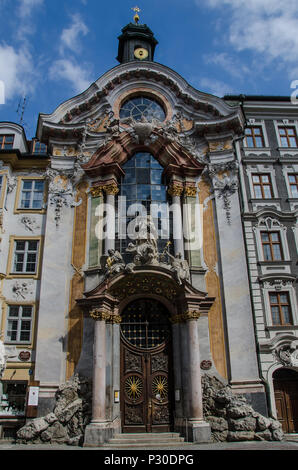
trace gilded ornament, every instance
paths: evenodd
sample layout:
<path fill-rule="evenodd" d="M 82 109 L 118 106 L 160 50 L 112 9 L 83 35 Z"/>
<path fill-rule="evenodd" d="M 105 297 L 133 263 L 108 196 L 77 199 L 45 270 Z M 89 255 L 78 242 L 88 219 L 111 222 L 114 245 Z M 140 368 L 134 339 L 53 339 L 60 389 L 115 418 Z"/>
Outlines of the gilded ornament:
<path fill-rule="evenodd" d="M 195 197 L 197 193 L 197 188 L 194 186 L 187 186 L 184 188 L 184 192 L 185 196 L 191 197 Z"/>
<path fill-rule="evenodd" d="M 181 196 L 183 192 L 183 186 L 179 184 L 175 183 L 174 183 L 170 185 L 168 189 L 168 194 L 173 197 L 174 196 Z"/>
<path fill-rule="evenodd" d="M 103 189 L 106 193 L 106 194 L 111 195 L 116 195 L 119 191 L 119 189 L 117 185 L 115 184 L 109 184 L 111 185 L 106 185 L 102 187 Z"/>
<path fill-rule="evenodd" d="M 95 197 L 99 197 L 103 195 L 102 187 L 98 186 L 96 187 L 91 187 L 90 192 L 92 197 L 97 198 Z"/>

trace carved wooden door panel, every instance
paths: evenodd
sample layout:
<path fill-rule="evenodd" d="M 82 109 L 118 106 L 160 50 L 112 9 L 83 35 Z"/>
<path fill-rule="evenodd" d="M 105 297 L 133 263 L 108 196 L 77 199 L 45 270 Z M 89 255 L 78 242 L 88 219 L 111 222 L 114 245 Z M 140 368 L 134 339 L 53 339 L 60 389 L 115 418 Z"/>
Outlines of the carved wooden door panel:
<path fill-rule="evenodd" d="M 291 377 L 289 376 L 289 371 L 286 369 L 281 371 L 284 373 L 279 377 L 274 379 L 274 385 L 275 401 L 277 413 L 277 419 L 281 422 L 283 431 L 286 433 L 298 433 L 298 375 Z"/>
<path fill-rule="evenodd" d="M 172 427 L 172 402 L 171 371 L 170 324 L 164 319 L 158 302 L 141 300 L 134 302 L 133 306 L 127 309 L 122 316 L 123 320 L 121 328 L 121 412 L 123 432 L 163 432 L 170 431 Z"/>

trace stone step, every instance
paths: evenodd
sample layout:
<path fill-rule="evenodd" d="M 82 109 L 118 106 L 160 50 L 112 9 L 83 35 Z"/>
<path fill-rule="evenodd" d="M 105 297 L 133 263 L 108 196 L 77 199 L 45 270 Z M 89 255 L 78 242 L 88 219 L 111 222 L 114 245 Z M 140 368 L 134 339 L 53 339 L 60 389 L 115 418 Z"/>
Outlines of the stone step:
<path fill-rule="evenodd" d="M 169 432 L 167 433 L 131 433 L 117 434 L 104 446 L 107 448 L 129 448 L 130 446 L 137 447 L 144 447 L 171 446 L 184 445 L 184 438 L 178 433 L 173 433 Z"/>
<path fill-rule="evenodd" d="M 165 432 L 163 433 L 119 433 L 115 434 L 113 438 L 122 439 L 132 439 L 130 438 L 137 439 L 143 439 L 145 438 L 149 440 L 151 439 L 170 438 L 179 438 L 181 437 L 179 433 L 175 432 Z"/>

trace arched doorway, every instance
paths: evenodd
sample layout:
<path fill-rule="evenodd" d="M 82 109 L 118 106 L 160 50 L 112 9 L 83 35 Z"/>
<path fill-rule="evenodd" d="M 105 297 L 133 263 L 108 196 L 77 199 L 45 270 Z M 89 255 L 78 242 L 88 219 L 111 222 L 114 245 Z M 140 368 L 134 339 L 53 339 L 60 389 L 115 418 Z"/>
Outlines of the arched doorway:
<path fill-rule="evenodd" d="M 275 400 L 278 420 L 281 422 L 284 433 L 298 433 L 298 373 L 293 370 L 285 368 L 280 368 L 273 373 L 273 381 Z"/>
<path fill-rule="evenodd" d="M 173 397 L 171 357 L 171 325 L 168 312 L 162 303 L 154 299 L 139 299 L 128 304 L 122 312 L 121 333 L 121 415 L 123 432 L 165 432 L 172 430 L 173 420 Z"/>

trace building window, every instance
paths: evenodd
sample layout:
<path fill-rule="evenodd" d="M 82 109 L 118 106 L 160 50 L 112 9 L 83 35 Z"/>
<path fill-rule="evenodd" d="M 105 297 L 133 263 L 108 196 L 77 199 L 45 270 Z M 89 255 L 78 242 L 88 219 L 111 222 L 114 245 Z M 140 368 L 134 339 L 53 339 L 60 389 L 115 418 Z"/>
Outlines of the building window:
<path fill-rule="evenodd" d="M 33 305 L 8 305 L 8 313 L 6 335 L 6 342 L 26 343 L 30 343 L 32 334 L 33 309 Z"/>
<path fill-rule="evenodd" d="M 263 131 L 261 126 L 255 126 L 253 127 L 249 127 L 245 129 L 246 141 L 247 148 L 248 147 L 263 147 L 265 146 L 264 141 Z"/>
<path fill-rule="evenodd" d="M 278 127 L 281 144 L 282 147 L 297 147 L 297 138 L 296 131 L 295 127 Z"/>
<path fill-rule="evenodd" d="M 291 197 L 296 198 L 298 198 L 298 174 L 289 174 L 288 177 L 290 188 L 291 193 Z"/>
<path fill-rule="evenodd" d="M 38 256 L 39 242 L 38 240 L 15 240 L 14 251 L 13 269 L 13 273 L 25 273 L 27 274 L 32 273 L 36 273 L 37 269 Z"/>
<path fill-rule="evenodd" d="M 47 152 L 47 148 L 46 144 L 40 142 L 36 140 L 33 140 L 32 147 L 32 153 L 37 154 L 46 154 Z"/>
<path fill-rule="evenodd" d="M 20 208 L 23 209 L 42 209 L 43 204 L 44 184 L 44 180 L 31 180 L 27 179 L 22 181 L 21 199 Z"/>
<path fill-rule="evenodd" d="M 164 121 L 166 116 L 165 112 L 162 106 L 156 101 L 145 96 L 140 96 L 127 100 L 122 106 L 120 110 L 120 119 L 125 119 L 130 118 L 135 121 L 139 121 L 144 120 L 150 122 L 155 119 L 159 121 Z"/>
<path fill-rule="evenodd" d="M 14 139 L 14 135 L 12 134 L 8 135 L 0 135 L 0 149 L 12 149 L 13 147 Z"/>
<path fill-rule="evenodd" d="M 2 381 L 3 392 L 0 396 L 0 416 L 24 416 L 25 412 L 25 408 L 27 388 L 27 382 L 21 381 Z"/>
<path fill-rule="evenodd" d="M 142 222 L 146 216 L 152 215 L 152 228 L 158 236 L 157 245 L 160 252 L 164 249 L 166 243 L 171 236 L 172 231 L 171 220 L 171 215 L 168 204 L 166 187 L 163 183 L 162 178 L 163 168 L 160 164 L 150 153 L 144 152 L 139 152 L 132 156 L 122 167 L 125 173 L 121 183 L 121 192 L 117 202 L 117 218 L 116 249 L 129 258 L 125 251 L 130 242 L 134 243 L 142 230 Z"/>
<path fill-rule="evenodd" d="M 254 174 L 253 173 L 252 178 L 254 193 L 254 197 L 256 198 L 265 199 L 269 199 L 273 197 L 273 193 L 270 175 L 268 174 Z"/>
<path fill-rule="evenodd" d="M 279 232 L 261 232 L 261 238 L 263 250 L 264 260 L 267 261 L 274 261 L 281 260 L 283 259 L 283 255 L 281 243 L 280 236 Z"/>
<path fill-rule="evenodd" d="M 291 325 L 293 324 L 291 308 L 289 296 L 289 292 L 280 292 L 276 293 L 269 293 L 270 305 L 272 320 L 273 325 Z"/>

